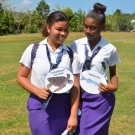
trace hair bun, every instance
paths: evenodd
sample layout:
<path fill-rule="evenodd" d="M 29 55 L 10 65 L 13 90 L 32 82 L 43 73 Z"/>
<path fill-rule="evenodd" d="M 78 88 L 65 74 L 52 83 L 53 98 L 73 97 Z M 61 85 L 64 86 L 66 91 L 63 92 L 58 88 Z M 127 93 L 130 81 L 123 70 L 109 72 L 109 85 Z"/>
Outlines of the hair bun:
<path fill-rule="evenodd" d="M 99 3 L 95 3 L 93 7 L 95 9 L 93 10 L 100 11 L 102 13 L 104 13 L 106 10 L 106 6 L 103 5 Z"/>

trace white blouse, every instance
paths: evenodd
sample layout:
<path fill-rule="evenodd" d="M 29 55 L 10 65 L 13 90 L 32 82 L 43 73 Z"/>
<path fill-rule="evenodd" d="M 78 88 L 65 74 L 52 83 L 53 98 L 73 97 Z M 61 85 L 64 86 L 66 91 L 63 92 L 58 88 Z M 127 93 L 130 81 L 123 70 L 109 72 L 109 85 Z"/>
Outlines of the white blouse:
<path fill-rule="evenodd" d="M 40 44 L 36 54 L 36 56 L 33 63 L 31 74 L 31 83 L 32 83 L 36 86 L 40 88 L 44 88 L 45 86 L 45 78 L 50 69 L 50 64 L 48 60 L 46 49 L 46 43 L 48 47 L 50 52 L 51 62 L 55 64 L 56 64 L 56 60 L 58 53 L 64 49 L 62 59 L 58 67 L 63 68 L 65 68 L 69 70 L 74 74 L 79 74 L 80 72 L 80 70 L 77 65 L 79 65 L 79 62 L 76 54 L 74 52 L 74 57 L 73 62 L 71 67 L 70 64 L 70 58 L 68 53 L 69 49 L 64 45 L 61 45 L 54 53 L 51 47 L 47 42 L 47 37 L 46 39 L 40 42 L 39 44 Z M 20 62 L 21 63 L 30 69 L 31 69 L 31 54 L 32 48 L 34 44 L 32 44 L 27 47 L 22 56 Z"/>
<path fill-rule="evenodd" d="M 85 61 L 86 56 L 85 53 L 85 45 L 89 51 L 88 56 L 91 56 L 93 51 L 99 46 L 100 47 L 101 47 L 100 51 L 98 53 L 93 59 L 91 65 L 91 70 L 97 71 L 98 72 L 102 74 L 103 74 L 103 75 L 107 80 L 107 70 L 103 68 L 102 63 L 103 62 L 104 62 L 106 66 L 113 66 L 117 63 L 120 62 L 120 59 L 117 52 L 116 47 L 111 44 L 105 40 L 101 37 L 101 40 L 100 41 L 95 47 L 91 52 L 91 50 L 89 46 L 90 46 L 88 42 L 88 40 L 85 36 L 85 38 L 83 38 L 76 40 L 73 42 L 72 42 L 70 46 L 75 54 L 77 53 L 80 64 L 79 66 L 80 70 L 81 73 L 82 71 L 83 65 Z"/>

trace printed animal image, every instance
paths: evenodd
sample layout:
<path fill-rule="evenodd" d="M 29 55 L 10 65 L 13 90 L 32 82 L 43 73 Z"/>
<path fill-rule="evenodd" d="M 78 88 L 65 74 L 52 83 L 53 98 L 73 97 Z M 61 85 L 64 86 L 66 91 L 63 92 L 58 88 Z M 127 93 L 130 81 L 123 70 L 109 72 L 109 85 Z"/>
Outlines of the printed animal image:
<path fill-rule="evenodd" d="M 98 87 L 98 83 L 88 78 L 89 79 L 85 78 L 82 74 L 82 76 L 81 80 L 84 80 L 88 82 L 86 83 L 91 83 L 97 85 Z"/>
<path fill-rule="evenodd" d="M 65 87 L 67 83 L 68 84 L 73 84 L 73 81 L 68 79 L 70 79 L 70 74 L 67 74 L 67 77 L 61 76 L 58 77 L 54 77 L 48 78 L 49 84 L 48 83 L 47 88 L 50 88 L 53 84 L 53 86 L 57 86 L 58 88 L 55 89 L 54 92 L 58 91 Z"/>

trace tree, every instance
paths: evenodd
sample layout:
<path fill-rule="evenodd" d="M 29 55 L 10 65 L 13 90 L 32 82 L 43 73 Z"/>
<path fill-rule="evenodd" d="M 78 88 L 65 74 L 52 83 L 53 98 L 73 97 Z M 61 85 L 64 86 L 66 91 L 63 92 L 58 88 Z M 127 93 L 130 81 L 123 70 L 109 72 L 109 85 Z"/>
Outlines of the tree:
<path fill-rule="evenodd" d="M 132 22 L 132 26 L 135 31 L 135 22 Z"/>
<path fill-rule="evenodd" d="M 107 15 L 106 18 L 106 30 L 109 31 L 119 31 L 119 28 L 117 15 Z"/>
<path fill-rule="evenodd" d="M 13 16 L 16 28 L 16 32 L 15 33 L 17 34 L 21 33 L 20 27 L 23 20 L 25 16 L 25 14 L 24 13 L 20 11 L 21 12 L 16 12 L 12 11 Z"/>
<path fill-rule="evenodd" d="M 12 16 L 12 13 L 8 10 L 5 9 L 3 13 L 2 15 L 1 13 L 0 19 L 1 17 L 0 22 L 0 35 L 11 33 L 15 32 L 14 31 L 14 20 Z"/>
<path fill-rule="evenodd" d="M 78 32 L 82 32 L 83 31 L 84 23 L 84 22 L 86 15 L 85 11 L 83 11 L 80 9 L 76 12 L 75 12 L 77 19 L 78 23 L 77 24 L 77 30 Z"/>
<path fill-rule="evenodd" d="M 42 19 L 42 18 L 36 10 L 32 11 L 28 11 L 28 12 L 25 17 L 23 21 L 24 28 L 24 32 L 33 33 L 38 32 L 39 29 L 43 26 L 44 22 Z"/>
<path fill-rule="evenodd" d="M 120 9 L 116 9 L 116 10 L 113 15 L 115 15 L 119 16 L 123 13 L 122 12 Z"/>
<path fill-rule="evenodd" d="M 133 28 L 133 26 L 132 26 L 130 17 L 125 15 L 126 14 L 123 14 L 120 19 L 119 22 L 119 27 L 120 31 L 126 31 L 134 29 Z"/>
<path fill-rule="evenodd" d="M 50 6 L 43 0 L 41 0 L 38 4 L 38 6 L 36 8 L 37 12 L 41 15 L 43 19 L 47 19 L 46 18 L 48 15 L 50 11 Z"/>
<path fill-rule="evenodd" d="M 10 0 L 0 0 L 1 5 L 2 3 L 2 8 L 3 10 L 10 9 L 12 5 L 12 1 Z"/>
<path fill-rule="evenodd" d="M 4 10 L 3 11 L 2 4 L 1 2 L 0 5 L 0 14 L 2 14 Z"/>
<path fill-rule="evenodd" d="M 60 11 L 64 12 L 67 16 L 69 21 L 69 27 L 70 25 L 69 30 L 72 31 L 76 31 L 77 23 L 77 18 L 74 12 L 68 7 L 63 9 L 57 5 L 56 6 L 57 10 Z M 56 11 L 55 8 L 54 11 Z"/>
<path fill-rule="evenodd" d="M 117 9 L 113 15 L 107 15 L 106 18 L 106 30 L 111 31 L 128 31 L 132 29 L 133 29 L 133 27 L 131 23 L 132 18 L 132 14 L 126 14 L 122 13 L 122 11 L 118 9 Z"/>
<path fill-rule="evenodd" d="M 67 7 L 68 8 L 63 9 L 57 5 L 56 6 L 57 10 L 60 11 L 64 12 L 67 16 L 69 20 L 69 24 L 70 28 L 69 30 L 75 32 L 73 31 L 82 32 L 83 30 L 84 20 L 86 16 L 86 14 L 84 10 L 83 12 L 80 8 L 77 12 L 74 13 L 71 8 Z M 56 11 L 55 8 L 54 10 Z"/>
<path fill-rule="evenodd" d="M 26 15 L 27 15 L 26 12 L 27 11 L 29 7 L 25 5 L 19 5 L 21 4 L 17 5 L 14 4 L 10 9 L 10 13 L 11 11 L 14 19 L 15 25 L 15 34 L 17 34 L 21 33 L 21 31 L 20 27 L 22 27 L 22 23 Z"/>
<path fill-rule="evenodd" d="M 56 9 L 58 10 L 52 9 L 55 11 L 63 11 L 63 10 L 60 6 L 56 5 Z"/>
<path fill-rule="evenodd" d="M 119 24 L 122 13 L 120 9 L 116 9 L 116 10 L 113 15 L 113 17 L 115 18 L 115 22 L 116 28 L 115 26 L 115 31 L 120 31 L 119 26 Z"/>
<path fill-rule="evenodd" d="M 118 31 L 124 31 L 131 30 L 133 27 L 131 23 L 131 15 L 122 13 L 122 11 L 118 9 L 117 9 L 114 14 L 113 16 L 115 17 L 117 26 L 116 29 Z"/>
<path fill-rule="evenodd" d="M 77 18 L 75 14 L 74 13 L 71 8 L 67 7 L 68 8 L 63 9 L 63 11 L 67 16 L 69 20 L 69 27 L 70 25 L 69 30 L 72 31 L 76 31 L 77 23 Z"/>

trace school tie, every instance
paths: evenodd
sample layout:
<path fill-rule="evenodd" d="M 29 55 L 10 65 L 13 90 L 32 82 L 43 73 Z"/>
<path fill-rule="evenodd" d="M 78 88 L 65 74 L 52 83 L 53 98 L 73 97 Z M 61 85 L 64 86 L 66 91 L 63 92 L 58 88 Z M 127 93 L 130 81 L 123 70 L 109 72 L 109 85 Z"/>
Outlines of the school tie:
<path fill-rule="evenodd" d="M 89 50 L 87 48 L 85 44 L 85 54 L 86 56 L 85 61 L 83 65 L 82 71 L 89 70 L 90 70 L 91 66 L 90 68 L 91 64 L 91 63 L 93 59 L 97 54 L 100 50 L 102 48 L 98 46 L 93 52 L 91 57 L 88 56 L 88 54 Z"/>
<path fill-rule="evenodd" d="M 47 45 L 46 44 L 46 48 L 48 60 L 50 64 L 50 71 L 58 67 L 58 66 L 61 61 L 63 54 L 63 50 L 65 49 L 62 49 L 62 51 L 58 53 L 58 55 L 56 59 L 56 64 L 53 64 L 51 61 L 50 52 Z"/>
<path fill-rule="evenodd" d="M 62 51 L 58 53 L 58 55 L 56 59 L 56 64 L 53 64 L 51 61 L 50 52 L 47 45 L 46 44 L 46 48 L 48 60 L 50 64 L 50 70 L 48 71 L 50 71 L 58 67 L 58 66 L 61 61 L 63 54 L 64 49 L 62 49 Z M 41 108 L 42 109 L 46 109 L 48 104 L 49 104 L 49 102 L 53 95 L 53 94 L 52 92 L 47 100 L 46 99 Z"/>

